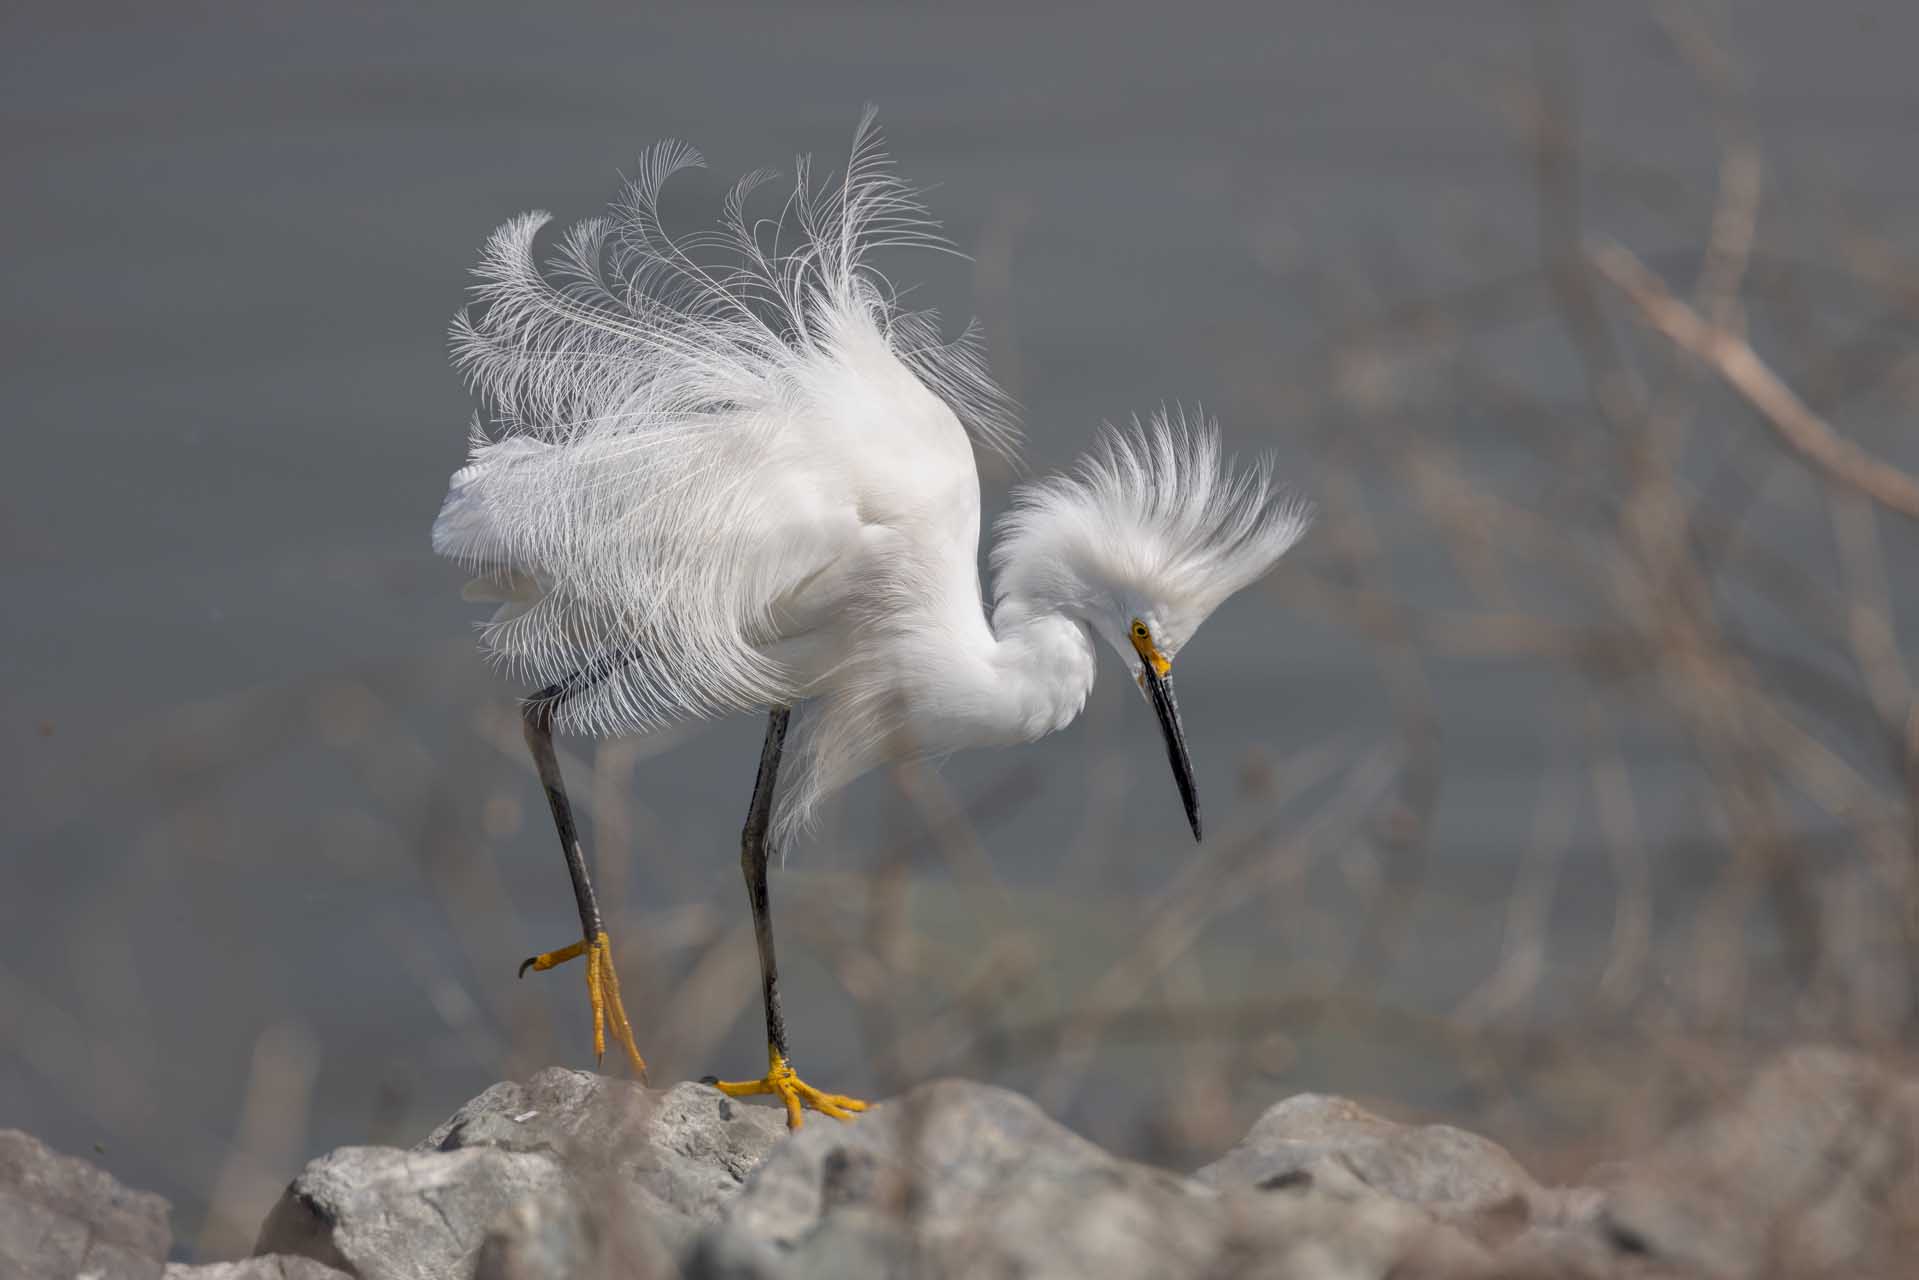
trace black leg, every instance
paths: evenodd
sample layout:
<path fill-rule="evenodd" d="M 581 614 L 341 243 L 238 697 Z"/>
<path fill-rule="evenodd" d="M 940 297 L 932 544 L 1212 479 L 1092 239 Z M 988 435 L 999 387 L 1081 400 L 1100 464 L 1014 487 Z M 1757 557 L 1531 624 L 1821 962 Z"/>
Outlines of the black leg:
<path fill-rule="evenodd" d="M 787 1059 L 787 1044 L 778 988 L 778 972 L 770 910 L 767 871 L 769 857 L 767 835 L 779 764 L 790 716 L 790 709 L 780 706 L 771 712 L 750 807 L 742 835 L 741 865 L 749 896 L 762 978 L 763 1001 L 769 1048 L 783 1060 Z"/>
<path fill-rule="evenodd" d="M 591 941 L 604 931 L 603 921 L 585 863 L 583 851 L 561 773 L 551 733 L 552 710 L 556 702 L 544 692 L 522 703 L 524 735 L 546 795 L 572 882 L 584 938 Z M 537 956 L 521 964 L 521 976 L 535 963 Z"/>
<path fill-rule="evenodd" d="M 723 1082 L 709 1076 L 706 1081 L 732 1097 L 774 1095 L 784 1104 L 790 1128 L 801 1128 L 803 1109 L 807 1107 L 844 1121 L 867 1107 L 860 1099 L 822 1092 L 798 1078 L 788 1059 L 786 1033 L 781 1008 L 767 878 L 769 855 L 767 837 L 781 753 L 790 717 L 789 708 L 777 707 L 771 711 L 753 796 L 742 836 L 741 864 L 749 895 L 760 964 L 769 1058 L 768 1075 L 758 1080 Z"/>
<path fill-rule="evenodd" d="M 596 1063 L 603 1058 L 608 1024 L 624 1050 L 636 1073 L 644 1080 L 646 1071 L 623 1006 L 609 939 L 586 866 L 583 849 L 563 781 L 552 737 L 553 711 L 568 698 L 599 682 L 630 660 L 622 654 L 602 660 L 522 701 L 523 731 L 547 798 L 570 877 L 582 928 L 582 940 L 564 948 L 529 958 L 520 965 L 520 973 L 546 970 L 583 955 L 587 963 L 587 982 L 592 1013 Z"/>

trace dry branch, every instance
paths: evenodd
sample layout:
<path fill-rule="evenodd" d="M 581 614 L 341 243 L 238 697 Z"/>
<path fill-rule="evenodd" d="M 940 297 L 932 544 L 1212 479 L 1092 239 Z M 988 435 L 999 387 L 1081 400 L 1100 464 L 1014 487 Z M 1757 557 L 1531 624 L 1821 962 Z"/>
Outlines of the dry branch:
<path fill-rule="evenodd" d="M 1613 243 L 1589 246 L 1588 257 L 1598 272 L 1634 304 L 1648 324 L 1684 350 L 1704 363 L 1765 418 L 1790 447 L 1839 481 L 1909 518 L 1919 519 L 1919 482 L 1903 471 L 1873 457 L 1841 436 L 1790 389 L 1740 336 L 1703 318 L 1687 303 L 1671 294 L 1656 276 L 1630 251 Z"/>

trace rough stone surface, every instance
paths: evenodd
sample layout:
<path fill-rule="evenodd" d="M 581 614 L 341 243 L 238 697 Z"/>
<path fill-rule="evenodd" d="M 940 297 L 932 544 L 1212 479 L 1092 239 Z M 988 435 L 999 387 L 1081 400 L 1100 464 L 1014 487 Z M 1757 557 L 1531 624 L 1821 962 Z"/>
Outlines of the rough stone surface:
<path fill-rule="evenodd" d="M 1020 1275 L 1113 1278 L 1208 1274 L 1363 1279 L 1390 1275 L 1492 1275 L 1515 1258 L 1546 1258 L 1534 1221 L 1549 1198 L 1499 1147 L 1454 1130 L 1404 1128 L 1334 1099 L 1303 1099 L 1275 1108 L 1233 1153 L 1195 1179 L 1119 1159 L 1067 1130 L 1016 1093 L 961 1081 L 931 1082 L 844 1125 L 817 1118 L 789 1138 L 779 1111 L 731 1102 L 701 1085 L 655 1093 L 581 1073 L 556 1070 L 482 1093 L 411 1151 L 350 1147 L 316 1161 L 297 1179 L 263 1228 L 260 1248 L 304 1253 L 372 1280 L 454 1277 L 499 1280 L 666 1274 L 703 1278 Z"/>
<path fill-rule="evenodd" d="M 374 1147 L 342 1148 L 307 1165 L 263 1224 L 256 1251 L 304 1255 L 368 1280 L 436 1280 L 485 1274 L 497 1277 L 588 1274 L 604 1258 L 665 1260 L 710 1219 L 785 1132 L 782 1117 L 769 1109 L 742 1106 L 703 1086 L 686 1083 L 661 1092 L 583 1072 L 549 1068 L 523 1084 L 497 1084 L 467 1104 L 411 1151 Z"/>
<path fill-rule="evenodd" d="M 689 1270 L 696 1275 L 937 1274 L 1015 1272 L 1045 1261 L 1056 1275 L 1131 1275 L 1131 1263 L 1148 1252 L 1178 1270 L 1203 1260 L 1220 1218 L 1219 1197 L 1187 1178 L 1117 1159 L 1054 1122 L 1028 1100 L 1001 1089 L 943 1080 L 873 1108 L 851 1125 L 813 1124 L 775 1149 L 695 1250 Z M 1041 1241 L 1048 1260 L 1032 1256 Z"/>
<path fill-rule="evenodd" d="M 196 1265 L 173 1263 L 165 1267 L 164 1280 L 351 1280 L 347 1274 L 310 1258 L 273 1254 L 234 1261 Z"/>
<path fill-rule="evenodd" d="M 1495 1253 L 1502 1267 L 1524 1260 L 1528 1270 L 1553 1264 L 1580 1274 L 1603 1271 L 1613 1260 L 1613 1252 L 1595 1231 L 1600 1199 L 1589 1189 L 1548 1189 L 1538 1184 L 1502 1146 L 1481 1136 L 1446 1125 L 1405 1125 L 1379 1116 L 1344 1098 L 1302 1093 L 1270 1107 L 1231 1151 L 1193 1176 L 1203 1184 L 1223 1190 L 1313 1188 L 1344 1192 L 1356 1204 L 1370 1194 L 1421 1212 L 1428 1220 L 1444 1223 Z"/>
<path fill-rule="evenodd" d="M 491 1222 L 473 1268 L 477 1280 L 551 1280 L 555 1277 L 668 1276 L 677 1274 L 675 1252 L 666 1242 L 669 1237 L 684 1243 L 692 1229 L 671 1230 L 654 1211 L 607 1193 L 607 1184 L 601 1184 L 598 1195 L 566 1192 L 543 1194 L 522 1201 Z"/>
<path fill-rule="evenodd" d="M 738 1104 L 704 1085 L 684 1083 L 660 1092 L 585 1072 L 553 1068 L 541 1072 L 524 1084 L 497 1084 L 466 1104 L 414 1149 L 425 1153 L 480 1148 L 563 1157 L 569 1169 L 590 1179 L 615 1175 L 631 1186 L 651 1212 L 664 1215 L 669 1235 L 688 1235 L 693 1225 L 712 1218 L 786 1133 L 783 1114 L 771 1108 Z"/>
<path fill-rule="evenodd" d="M 1789 1052 L 1759 1073 L 1742 1095 L 1711 1111 L 1645 1159 L 1612 1169 L 1598 1227 L 1615 1249 L 1653 1265 L 1718 1277 L 1910 1277 L 1919 1274 L 1919 1079 L 1899 1075 L 1870 1058 L 1827 1048 Z"/>
<path fill-rule="evenodd" d="M 947 1080 L 923 1086 L 845 1126 L 812 1126 L 775 1150 L 686 1257 L 686 1274 L 703 1280 L 859 1276 L 1043 1276 L 1112 1278 L 1196 1275 L 1363 1278 L 1405 1275 L 1414 1263 L 1445 1268 L 1443 1274 L 1492 1274 L 1493 1258 L 1483 1245 L 1413 1204 L 1376 1190 L 1335 1165 L 1325 1179 L 1291 1176 L 1218 1186 L 1118 1159 L 1060 1126 L 1028 1100 L 1000 1089 Z"/>
<path fill-rule="evenodd" d="M 560 1189 L 566 1176 L 555 1156 L 480 1148 L 430 1154 L 375 1147 L 347 1147 L 311 1162 L 283 1195 L 264 1223 L 255 1251 L 307 1256 L 368 1280 L 422 1280 L 470 1275 L 486 1228 L 493 1219 L 525 1197 Z"/>
<path fill-rule="evenodd" d="M 777 1110 L 734 1102 L 699 1084 L 658 1091 L 560 1069 L 485 1091 L 413 1149 L 344 1148 L 309 1164 L 267 1219 L 255 1259 L 199 1266 L 166 1265 L 166 1204 L 18 1133 L 0 1133 L 0 1277 L 140 1276 L 160 1280 L 564 1280 L 677 1275 L 693 1280 L 809 1280 L 828 1277 L 1133 1277 L 1193 1275 L 1295 1280 L 1609 1280 L 1613 1277 L 1904 1277 L 1919 1273 L 1919 1079 L 1881 1061 L 1828 1049 L 1789 1053 L 1651 1154 L 1610 1168 L 1593 1188 L 1542 1188 L 1498 1144 L 1446 1126 L 1399 1125 L 1336 1097 L 1299 1096 L 1272 1106 L 1234 1149 L 1190 1178 L 1119 1159 L 1063 1128 L 1018 1094 L 955 1080 L 924 1085 L 844 1126 L 818 1118 L 790 1137 Z"/>
<path fill-rule="evenodd" d="M 1410 1126 L 1384 1119 L 1343 1098 L 1303 1093 L 1271 1106 L 1231 1152 L 1195 1173 L 1196 1180 L 1217 1188 L 1258 1188 L 1302 1177 L 1324 1177 L 1335 1167 L 1381 1194 L 1442 1212 L 1472 1211 L 1518 1197 L 1532 1200 L 1542 1189 L 1501 1146 L 1483 1137 L 1445 1125 Z"/>
<path fill-rule="evenodd" d="M 84 1160 L 55 1153 L 31 1136 L 15 1130 L 0 1130 L 0 1275 L 10 1280 L 68 1280 L 85 1274 L 100 1280 L 160 1280 L 171 1239 L 168 1202 L 158 1196 L 125 1188 L 109 1174 Z"/>

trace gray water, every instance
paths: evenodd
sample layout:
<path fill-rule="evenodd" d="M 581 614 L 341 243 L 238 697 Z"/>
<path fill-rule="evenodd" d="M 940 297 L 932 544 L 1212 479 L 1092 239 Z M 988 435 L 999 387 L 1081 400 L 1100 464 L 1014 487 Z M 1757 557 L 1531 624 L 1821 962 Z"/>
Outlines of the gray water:
<path fill-rule="evenodd" d="M 673 206 L 692 227 L 736 172 L 843 149 L 863 101 L 876 101 L 894 154 L 974 261 L 925 256 L 894 267 L 949 317 L 982 316 L 998 371 L 1023 404 L 1035 469 L 1067 463 L 1100 420 L 1200 401 L 1243 450 L 1274 449 L 1292 485 L 1314 495 L 1349 426 L 1322 399 L 1328 333 L 1369 309 L 1531 269 L 1537 258 L 1531 158 L 1501 104 L 1533 83 L 1541 26 L 1534 5 L 702 6 L 686 11 L 459 3 L 348 11 L 345 6 L 12 8 L 0 19 L 5 448 L 0 468 L 0 807 L 0 1118 L 172 1197 L 185 1252 L 224 1169 L 243 1205 L 331 1144 L 409 1138 L 501 1073 L 588 1059 L 577 973 L 513 984 L 517 959 L 570 937 L 570 900 L 531 778 L 498 727 L 513 694 L 475 655 L 457 570 L 430 555 L 426 532 L 462 447 L 469 400 L 446 364 L 444 332 L 482 237 L 518 210 L 594 213 L 646 142 L 678 135 L 702 148 L 716 173 Z M 908 849 L 909 918 L 964 966 L 1016 919 L 1069 993 L 1130 948 L 1146 906 L 1195 855 L 1148 716 L 1110 668 L 1082 725 L 1012 757 L 953 760 L 938 777 L 978 818 L 970 885 L 885 777 L 858 786 L 774 887 L 792 909 L 788 1006 L 803 1067 L 836 1090 L 880 1085 L 829 956 L 834 901 L 852 914 L 884 846 Z M 750 946 L 733 928 L 745 921 L 733 851 L 760 726 L 746 718 L 701 729 L 620 773 L 607 890 L 617 919 L 708 941 L 660 952 L 630 984 L 652 1010 L 700 974 L 711 1007 L 641 1037 L 660 1078 L 748 1072 L 760 1053 Z M 1776 202 L 1840 212 L 1894 246 L 1919 246 L 1913 6 L 1741 6 L 1732 32 Z M 1337 574 L 1333 550 L 1310 542 L 1273 580 L 1223 609 L 1182 660 L 1181 696 L 1210 827 L 1225 840 L 1257 820 L 1260 765 L 1327 742 L 1357 761 L 1401 724 L 1376 655 L 1350 625 L 1299 604 L 1303 578 Z M 1492 968 L 1507 893 L 1542 778 L 1571 765 L 1541 748 L 1540 721 L 1579 702 L 1567 679 L 1514 662 L 1446 665 L 1433 678 L 1446 773 L 1418 891 L 1417 944 L 1381 978 L 1398 1005 L 1442 1016 Z M 1717 154 L 1710 100 L 1650 15 L 1628 4 L 1579 7 L 1566 26 L 1584 137 L 1617 171 L 1674 176 L 1671 200 L 1592 182 L 1589 223 L 1652 257 L 1699 243 Z M 1371 865 L 1332 866 L 1296 912 L 1222 918 L 1193 961 L 1211 991 L 1262 992 L 1320 973 L 1339 940 L 1362 930 Z M 1243 1109 L 1306 1086 L 1450 1098 L 1422 1069 L 1385 1067 L 1362 1030 L 1347 1047 L 1288 1058 Z M 1087 1133 L 1144 1151 L 1143 1099 L 1163 1097 L 1168 1059 L 1050 1096 Z M 1585 811 L 1554 925 L 1572 987 L 1611 927 Z M 1643 831 L 1665 841 L 1705 828 L 1663 763 L 1670 742 L 1628 720 Z M 1574 403 L 1584 394 L 1564 343 L 1520 327 L 1485 352 L 1542 395 Z M 1484 407 L 1434 398 L 1430 426 L 1456 432 L 1488 476 L 1526 468 Z M 1409 545 L 1392 549 L 1393 591 L 1443 606 L 1459 589 Z M 1863 445 L 1911 462 L 1908 416 L 1876 401 L 1848 422 Z M 961 1059 L 932 1064 L 1043 1086 L 1038 1065 Z M 1820 254 L 1813 222 L 1765 225 L 1779 253 Z M 1401 498 L 1346 456 L 1390 522 Z M 286 1097 L 306 1119 L 248 1126 Z M 987 471 L 986 511 L 1003 506 L 1007 475 Z"/>

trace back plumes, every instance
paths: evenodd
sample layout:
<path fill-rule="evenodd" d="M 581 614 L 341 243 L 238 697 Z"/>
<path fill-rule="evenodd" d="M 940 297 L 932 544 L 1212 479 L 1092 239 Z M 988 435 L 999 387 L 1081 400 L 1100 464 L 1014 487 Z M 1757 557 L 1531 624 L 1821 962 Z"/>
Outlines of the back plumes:
<path fill-rule="evenodd" d="M 817 181 L 804 157 L 777 217 L 749 214 L 750 197 L 776 175 L 761 169 L 732 187 L 715 230 L 676 238 L 663 229 L 658 200 L 666 179 L 703 161 L 688 145 L 658 144 L 608 210 L 559 236 L 544 267 L 534 246 L 547 214 L 525 214 L 492 235 L 476 268 L 475 307 L 453 321 L 453 357 L 481 399 L 467 466 L 455 476 L 433 535 L 436 549 L 486 572 L 508 605 L 485 630 L 485 648 L 518 676 L 544 686 L 586 669 L 609 673 L 556 710 L 563 728 L 596 732 L 643 731 L 677 719 L 790 701 L 797 690 L 767 650 L 781 594 L 819 569 L 816 547 L 791 531 L 803 464 L 822 455 L 821 441 L 863 411 L 888 423 L 961 420 L 976 444 L 1009 452 L 1017 439 L 1010 407 L 991 385 L 973 331 L 947 344 L 933 315 L 905 311 L 867 256 L 884 245 L 944 246 L 918 195 L 891 171 L 870 108 L 860 123 L 845 174 Z"/>
<path fill-rule="evenodd" d="M 1012 606 L 1060 610 L 1088 622 L 1125 656 L 1125 628 L 1136 618 L 1148 622 L 1159 648 L 1170 659 L 1223 600 L 1266 574 L 1311 523 L 1311 507 L 1274 486 L 1269 458 L 1242 469 L 1223 458 L 1216 423 L 1162 410 L 1143 426 L 1136 418 L 1126 430 L 1108 426 L 1074 471 L 1022 487 L 999 522 L 992 556 L 996 610 Z"/>

